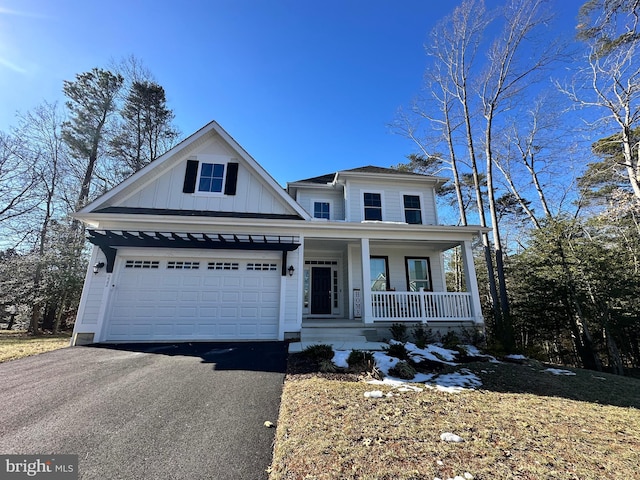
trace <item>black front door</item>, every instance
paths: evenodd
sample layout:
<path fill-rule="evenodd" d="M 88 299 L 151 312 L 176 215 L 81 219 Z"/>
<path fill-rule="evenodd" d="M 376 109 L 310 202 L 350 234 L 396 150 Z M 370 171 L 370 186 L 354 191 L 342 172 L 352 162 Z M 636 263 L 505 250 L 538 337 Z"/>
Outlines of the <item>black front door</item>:
<path fill-rule="evenodd" d="M 313 267 L 311 274 L 311 314 L 331 314 L 331 275 L 332 269 L 329 267 Z"/>

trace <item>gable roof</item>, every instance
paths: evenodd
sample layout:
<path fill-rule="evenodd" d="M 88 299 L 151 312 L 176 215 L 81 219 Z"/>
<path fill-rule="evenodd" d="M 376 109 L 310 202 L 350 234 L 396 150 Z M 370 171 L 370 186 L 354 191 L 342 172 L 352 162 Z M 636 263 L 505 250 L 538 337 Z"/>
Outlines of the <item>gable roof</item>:
<path fill-rule="evenodd" d="M 213 133 L 219 135 L 236 154 L 246 162 L 247 166 L 269 186 L 272 194 L 289 207 L 296 216 L 303 219 L 308 219 L 309 215 L 298 203 L 294 201 L 266 170 L 230 135 L 215 121 L 211 122 L 203 127 L 139 171 L 79 210 L 74 216 L 80 219 L 86 214 L 103 212 L 107 209 L 114 208 L 117 204 L 135 193 L 183 160 L 182 156 L 188 153 L 192 147 L 202 140 L 206 140 Z"/>

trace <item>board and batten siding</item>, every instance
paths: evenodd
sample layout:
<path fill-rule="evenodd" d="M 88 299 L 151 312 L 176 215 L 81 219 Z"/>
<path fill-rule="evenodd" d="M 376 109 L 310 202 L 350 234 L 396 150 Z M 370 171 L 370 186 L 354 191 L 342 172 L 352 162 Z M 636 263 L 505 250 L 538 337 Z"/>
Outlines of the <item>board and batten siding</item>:
<path fill-rule="evenodd" d="M 254 174 L 245 161 L 237 157 L 223 142 L 212 139 L 196 150 L 191 152 L 171 169 L 165 172 L 134 194 L 122 201 L 119 205 L 125 207 L 189 210 L 199 210 L 233 212 L 275 214 L 291 214 L 291 209 L 282 199 L 277 197 L 266 182 L 258 175 Z M 215 163 L 223 163 L 234 162 L 239 164 L 236 193 L 232 195 L 199 193 L 183 193 L 183 188 L 187 164 L 187 160 L 196 160 L 200 162 Z"/>
<path fill-rule="evenodd" d="M 94 265 L 99 262 L 107 263 L 104 255 L 94 246 L 91 258 L 88 267 L 81 299 L 77 315 L 77 321 L 82 326 L 96 326 L 98 322 L 98 318 L 103 298 L 104 291 L 106 283 L 110 281 L 110 276 L 106 278 L 103 276 L 96 276 L 92 270 Z"/>
<path fill-rule="evenodd" d="M 347 199 L 348 209 L 347 221 L 359 222 L 364 220 L 363 196 L 365 192 L 380 193 L 382 198 L 382 209 L 383 221 L 392 222 L 405 222 L 403 195 L 420 195 L 423 225 L 437 225 L 437 219 L 434 188 L 428 187 L 421 189 L 414 183 L 408 183 L 398 182 L 391 185 L 387 183 L 381 183 L 363 182 L 351 179 L 347 183 Z"/>

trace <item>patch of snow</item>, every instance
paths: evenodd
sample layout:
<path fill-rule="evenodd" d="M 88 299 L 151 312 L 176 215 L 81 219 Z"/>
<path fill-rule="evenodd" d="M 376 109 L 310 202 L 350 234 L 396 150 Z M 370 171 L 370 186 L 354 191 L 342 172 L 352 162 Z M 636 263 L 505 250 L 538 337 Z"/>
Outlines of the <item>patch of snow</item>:
<path fill-rule="evenodd" d="M 465 389 L 475 389 L 483 385 L 480 378 L 467 369 L 463 369 L 458 372 L 436 376 L 431 382 L 435 384 L 434 387 L 438 390 L 453 393 L 458 393 Z"/>
<path fill-rule="evenodd" d="M 373 391 L 368 391 L 364 393 L 364 397 L 369 398 L 382 398 L 383 394 L 383 392 L 379 390 L 375 390 Z"/>
<path fill-rule="evenodd" d="M 342 368 L 348 368 L 348 364 L 347 360 L 351 352 L 350 350 L 336 350 L 332 359 L 332 361 L 337 367 Z"/>
<path fill-rule="evenodd" d="M 390 369 L 397 365 L 399 359 L 394 357 L 390 357 L 383 352 L 374 352 L 373 354 L 374 358 L 377 368 L 381 371 L 387 376 Z"/>
<path fill-rule="evenodd" d="M 406 385 L 397 389 L 398 392 L 411 392 L 409 391 L 417 392 L 421 392 L 425 389 L 416 386 L 410 385 Z"/>
<path fill-rule="evenodd" d="M 527 357 L 523 355 L 519 354 L 508 354 L 510 355 L 506 355 L 504 358 L 516 360 L 527 360 Z"/>
<path fill-rule="evenodd" d="M 450 432 L 445 432 L 440 435 L 440 437 L 441 441 L 458 443 L 463 442 L 465 442 L 463 438 L 457 435 Z"/>
<path fill-rule="evenodd" d="M 373 380 L 367 381 L 368 384 L 375 385 L 384 385 L 389 386 L 393 388 L 397 388 L 405 385 L 406 381 L 398 380 L 387 378 L 386 378 L 382 380 Z"/>
<path fill-rule="evenodd" d="M 429 388 L 434 388 L 440 391 L 452 393 L 458 393 L 466 389 L 474 389 L 482 386 L 481 379 L 467 369 L 463 369 L 458 372 L 444 375 L 418 373 L 410 380 L 405 380 L 393 377 L 389 375 L 389 370 L 395 366 L 400 360 L 394 357 L 389 357 L 385 352 L 373 352 L 374 359 L 377 367 L 386 377 L 383 381 L 374 380 L 367 383 L 379 385 L 386 385 L 392 388 L 397 388 L 408 383 L 424 383 Z M 424 349 L 419 349 L 411 343 L 407 343 L 408 350 L 412 352 L 418 352 L 422 355 L 431 351 L 437 351 L 446 358 L 454 358 L 455 352 L 434 345 L 430 345 Z M 434 356 L 439 362 L 457 366 L 457 364 L 444 361 Z M 335 363 L 336 357 L 333 358 Z"/>
<path fill-rule="evenodd" d="M 408 351 L 410 356 L 414 361 L 419 362 L 423 359 L 450 365 L 455 365 L 455 363 L 457 352 L 452 350 L 446 349 L 437 345 L 430 344 L 423 349 L 418 348 L 415 344 L 408 342 L 405 345 L 406 350 Z"/>
<path fill-rule="evenodd" d="M 576 373 L 568 370 L 557 369 L 553 368 L 547 368 L 545 371 L 550 373 L 554 375 L 559 375 L 572 376 L 576 375 Z"/>

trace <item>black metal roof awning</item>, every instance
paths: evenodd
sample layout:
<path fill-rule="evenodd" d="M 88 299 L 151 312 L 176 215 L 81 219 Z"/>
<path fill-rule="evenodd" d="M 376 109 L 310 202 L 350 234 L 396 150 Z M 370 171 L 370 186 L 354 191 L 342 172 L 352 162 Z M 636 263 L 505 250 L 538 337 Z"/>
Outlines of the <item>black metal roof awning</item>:
<path fill-rule="evenodd" d="M 296 250 L 300 245 L 298 238 L 294 236 L 266 235 L 234 234 L 160 232 L 116 230 L 97 230 L 89 229 L 87 238 L 93 244 L 99 247 L 104 253 L 107 259 L 107 272 L 112 272 L 118 247 L 184 248 L 213 249 L 250 250 L 265 251 L 279 251 L 283 253 L 283 270 L 287 252 Z"/>

